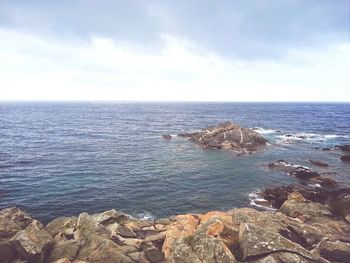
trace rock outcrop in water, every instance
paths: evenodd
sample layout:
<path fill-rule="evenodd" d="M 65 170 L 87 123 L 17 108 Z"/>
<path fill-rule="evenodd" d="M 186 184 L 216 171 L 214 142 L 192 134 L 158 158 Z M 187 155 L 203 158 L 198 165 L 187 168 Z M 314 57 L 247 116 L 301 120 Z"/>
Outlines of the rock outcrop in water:
<path fill-rule="evenodd" d="M 350 255 L 350 188 L 343 192 L 342 199 L 334 199 L 334 203 L 323 204 L 309 199 L 307 193 L 291 187 L 292 192 L 286 191 L 286 197 L 279 207 L 277 211 L 258 211 L 251 208 L 240 208 L 225 212 L 210 212 L 206 214 L 188 214 L 152 221 L 136 219 L 114 210 L 92 215 L 83 213 L 76 217 L 61 217 L 55 219 L 45 226 L 17 208 L 8 208 L 0 211 L 0 262 L 33 262 L 78 263 L 91 262 L 112 263 L 116 262 L 131 263 L 135 262 L 150 263 L 201 263 L 206 262 L 219 263 L 250 262 L 254 263 L 279 262 L 289 263 L 302 262 L 348 262 Z"/>
<path fill-rule="evenodd" d="M 178 134 L 178 136 L 183 137 L 188 137 L 190 141 L 191 141 L 205 148 L 212 149 L 222 149 L 235 151 L 239 153 L 252 153 L 258 151 L 262 149 L 266 146 L 268 142 L 265 138 L 255 131 L 251 129 L 247 128 L 243 128 L 236 124 L 231 122 L 226 122 L 216 126 L 208 127 L 199 132 L 193 133 L 186 133 Z"/>

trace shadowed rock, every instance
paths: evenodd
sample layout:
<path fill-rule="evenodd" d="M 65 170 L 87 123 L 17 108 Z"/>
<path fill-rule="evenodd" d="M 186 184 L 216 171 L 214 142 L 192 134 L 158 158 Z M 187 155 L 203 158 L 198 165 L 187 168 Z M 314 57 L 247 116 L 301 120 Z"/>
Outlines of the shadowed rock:
<path fill-rule="evenodd" d="M 345 156 L 341 156 L 340 160 L 341 158 L 341 161 L 346 162 L 350 162 L 350 155 L 343 155 Z"/>
<path fill-rule="evenodd" d="M 172 136 L 170 135 L 162 135 L 163 139 L 168 141 L 172 139 Z"/>

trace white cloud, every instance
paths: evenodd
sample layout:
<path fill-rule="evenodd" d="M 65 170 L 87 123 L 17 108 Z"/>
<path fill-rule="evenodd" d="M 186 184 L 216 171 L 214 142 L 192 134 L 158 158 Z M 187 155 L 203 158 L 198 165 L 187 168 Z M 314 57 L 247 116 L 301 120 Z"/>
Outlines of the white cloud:
<path fill-rule="evenodd" d="M 131 46 L 126 43 L 116 43 L 111 39 L 96 36 L 84 44 L 64 44 L 22 33 L 6 30 L 0 30 L 0 100 L 114 100 L 213 101 L 350 101 L 350 78 L 347 71 L 350 67 L 350 45 L 346 43 L 321 50 L 292 50 L 280 61 L 273 60 L 245 61 L 221 57 L 206 51 L 190 42 L 170 36 L 164 36 L 164 49 L 151 53 L 136 46 Z"/>

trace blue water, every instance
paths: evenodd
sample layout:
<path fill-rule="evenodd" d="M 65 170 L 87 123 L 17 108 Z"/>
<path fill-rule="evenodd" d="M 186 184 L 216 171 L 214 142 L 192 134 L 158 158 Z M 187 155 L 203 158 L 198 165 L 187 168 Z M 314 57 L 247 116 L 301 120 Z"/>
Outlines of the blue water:
<path fill-rule="evenodd" d="M 83 211 L 96 212 L 114 208 L 136 216 L 162 217 L 177 214 L 229 209 L 249 205 L 248 194 L 263 187 L 293 183 L 297 180 L 282 173 L 267 170 L 267 162 L 283 159 L 299 164 L 310 165 L 309 159 L 325 161 L 331 165 L 328 169 L 318 170 L 322 172 L 336 172 L 335 179 L 342 182 L 350 183 L 350 166 L 341 162 L 337 151 L 323 151 L 317 148 L 350 142 L 350 104 L 292 104 L 260 103 L 129 103 L 0 103 L 0 208 L 15 205 L 29 212 L 35 217 L 44 221 L 63 215 L 75 215 Z M 272 143 L 266 150 L 253 155 L 237 157 L 233 152 L 204 150 L 182 138 L 174 138 L 169 142 L 163 140 L 161 135 L 192 131 L 229 120 L 247 127 L 261 127 L 264 134 Z M 284 134 L 300 134 L 310 136 L 307 140 L 292 140 L 288 142 Z"/>

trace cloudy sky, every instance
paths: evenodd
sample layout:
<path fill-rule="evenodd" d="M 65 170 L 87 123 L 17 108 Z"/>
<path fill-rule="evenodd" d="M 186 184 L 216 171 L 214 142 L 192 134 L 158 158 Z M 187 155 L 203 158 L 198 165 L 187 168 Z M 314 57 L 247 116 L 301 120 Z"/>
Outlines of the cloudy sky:
<path fill-rule="evenodd" d="M 175 101 L 350 101 L 350 0 L 186 0 L 100 0 L 0 0 L 0 100 L 90 100 Z"/>

